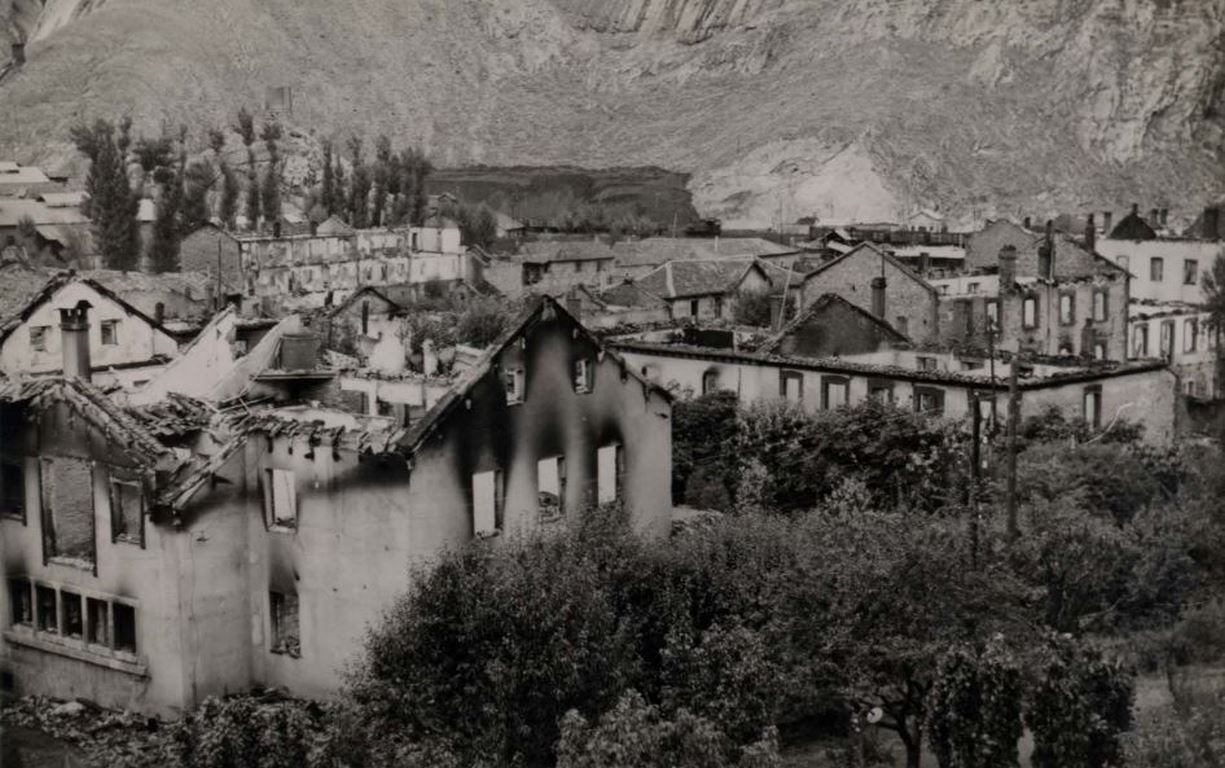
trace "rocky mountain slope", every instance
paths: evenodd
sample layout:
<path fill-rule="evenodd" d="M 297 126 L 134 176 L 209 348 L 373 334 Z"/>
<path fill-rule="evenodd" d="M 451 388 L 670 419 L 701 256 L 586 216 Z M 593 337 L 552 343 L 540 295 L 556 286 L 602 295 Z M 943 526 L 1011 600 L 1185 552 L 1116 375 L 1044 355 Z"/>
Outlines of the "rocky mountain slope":
<path fill-rule="evenodd" d="M 71 155 L 61 141 L 73 119 L 129 112 L 148 130 L 183 123 L 195 130 L 222 122 L 241 104 L 260 105 L 269 86 L 292 87 L 295 125 L 325 134 L 378 133 L 425 144 L 441 164 L 574 164 L 592 167 L 649 164 L 687 172 L 698 210 L 740 226 L 815 214 L 823 218 L 894 218 L 921 207 L 938 207 L 956 218 L 1121 207 L 1134 201 L 1187 214 L 1225 189 L 1225 0 L 508 0 L 2 0 L 14 33 L 29 38 L 27 65 L 0 81 L 0 155 L 31 161 Z"/>

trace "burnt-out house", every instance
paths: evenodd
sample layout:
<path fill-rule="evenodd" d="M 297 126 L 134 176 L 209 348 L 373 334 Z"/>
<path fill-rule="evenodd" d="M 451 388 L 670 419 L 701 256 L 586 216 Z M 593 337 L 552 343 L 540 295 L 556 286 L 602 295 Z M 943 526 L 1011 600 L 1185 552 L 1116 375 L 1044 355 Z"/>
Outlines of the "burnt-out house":
<path fill-rule="evenodd" d="M 358 652 L 366 627 L 409 587 L 414 566 L 429 565 L 442 551 L 467 546 L 495 547 L 526 532 L 564 528 L 596 503 L 621 502 L 636 530 L 648 536 L 666 536 L 670 523 L 671 397 L 609 351 L 553 299 L 539 298 L 428 411 L 407 423 L 308 403 L 228 410 L 175 394 L 156 404 L 120 408 L 82 379 L 58 378 L 0 388 L 7 434 L 15 435 L 0 448 L 3 468 L 0 562 L 9 586 L 0 597 L 4 625 L 0 664 L 19 692 L 86 697 L 101 704 L 163 714 L 177 714 L 210 696 L 261 686 L 283 687 L 295 695 L 318 697 L 337 692 L 342 666 Z"/>
<path fill-rule="evenodd" d="M 387 323 L 394 317 L 403 313 L 404 307 L 386 296 L 384 292 L 369 285 L 356 291 L 340 303 L 322 311 L 312 323 L 312 327 L 321 334 L 325 347 L 348 355 L 357 355 L 361 350 L 360 339 L 375 339 L 386 330 Z"/>
<path fill-rule="evenodd" d="M 910 342 L 886 321 L 835 294 L 827 294 L 820 297 L 810 305 L 761 351 L 785 355 L 811 357 L 834 357 L 873 352 Z"/>

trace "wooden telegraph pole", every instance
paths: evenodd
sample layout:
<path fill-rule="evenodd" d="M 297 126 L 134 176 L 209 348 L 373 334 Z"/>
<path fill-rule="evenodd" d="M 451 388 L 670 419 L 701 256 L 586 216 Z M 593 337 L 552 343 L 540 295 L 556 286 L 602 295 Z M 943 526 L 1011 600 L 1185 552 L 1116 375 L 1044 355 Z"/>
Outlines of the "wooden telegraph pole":
<path fill-rule="evenodd" d="M 1007 538 L 1010 543 L 1016 540 L 1019 535 L 1016 494 L 1017 490 L 1017 437 L 1019 416 L 1018 375 L 1020 364 L 1019 353 L 1012 356 L 1009 378 L 1009 397 L 1007 445 L 1008 463 L 1006 508 L 1007 512 Z"/>

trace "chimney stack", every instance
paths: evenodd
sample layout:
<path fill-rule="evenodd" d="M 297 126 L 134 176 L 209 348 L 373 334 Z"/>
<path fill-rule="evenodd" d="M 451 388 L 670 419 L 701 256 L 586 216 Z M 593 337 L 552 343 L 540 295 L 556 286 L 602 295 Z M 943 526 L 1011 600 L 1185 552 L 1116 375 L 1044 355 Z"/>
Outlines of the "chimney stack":
<path fill-rule="evenodd" d="M 1139 217 L 1138 208 L 1138 203 L 1133 203 L 1131 207 L 1131 215 Z"/>
<path fill-rule="evenodd" d="M 877 317 L 883 320 L 886 316 L 886 278 L 883 276 L 878 276 L 871 279 L 871 291 L 872 313 Z"/>
<path fill-rule="evenodd" d="M 1159 213 L 1159 209 L 1155 208 L 1150 210 L 1149 226 L 1156 229 L 1160 226 Z"/>
<path fill-rule="evenodd" d="M 1204 209 L 1202 221 L 1203 223 L 1203 230 L 1202 235 L 1204 239 L 1211 241 L 1216 241 L 1220 239 L 1220 209 L 1215 206 L 1211 206 Z"/>
<path fill-rule="evenodd" d="M 1103 233 L 1104 237 L 1109 238 L 1112 227 L 1112 217 L 1113 219 L 1112 211 L 1104 211 L 1102 215 L 1103 217 Z"/>
<path fill-rule="evenodd" d="M 1159 215 L 1160 224 L 1163 228 L 1167 226 L 1168 222 L 1168 216 L 1169 210 L 1166 208 L 1161 208 Z"/>
<path fill-rule="evenodd" d="M 998 255 L 999 267 L 999 294 L 1014 292 L 1016 285 L 1016 273 L 1017 249 L 1010 244 L 1002 247 Z"/>
<path fill-rule="evenodd" d="M 1054 256 L 1053 233 L 1053 222 L 1048 219 L 1046 223 L 1046 227 L 1044 239 L 1038 249 L 1038 273 L 1040 278 L 1047 279 L 1053 279 L 1054 275 Z"/>
<path fill-rule="evenodd" d="M 25 55 L 25 43 L 20 41 L 14 41 L 11 46 L 11 57 L 12 61 L 15 66 L 20 66 L 24 64 L 26 60 Z"/>
<path fill-rule="evenodd" d="M 80 300 L 74 308 L 60 308 L 62 341 L 63 373 L 65 377 L 78 378 L 88 382 L 91 378 L 92 366 L 89 333 L 90 327 L 88 313 L 92 306 L 87 300 Z"/>
<path fill-rule="evenodd" d="M 1093 213 L 1089 213 L 1087 219 L 1085 231 L 1085 247 L 1091 254 L 1095 252 L 1096 240 L 1096 236 L 1097 232 Z"/>

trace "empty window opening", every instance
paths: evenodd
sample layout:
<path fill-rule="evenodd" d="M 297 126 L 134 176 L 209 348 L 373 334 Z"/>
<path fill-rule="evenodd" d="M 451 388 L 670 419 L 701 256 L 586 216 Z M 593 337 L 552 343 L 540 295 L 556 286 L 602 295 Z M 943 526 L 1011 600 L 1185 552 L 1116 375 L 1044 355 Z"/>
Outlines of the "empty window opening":
<path fill-rule="evenodd" d="M 89 643 L 110 647 L 110 626 L 109 603 L 104 600 L 93 598 L 87 598 L 86 603 L 87 634 L 86 638 Z"/>
<path fill-rule="evenodd" d="M 920 413 L 939 416 L 943 414 L 944 408 L 944 391 L 939 389 L 920 387 L 914 387 L 914 399 L 916 411 Z"/>
<path fill-rule="evenodd" d="M 39 585 L 36 588 L 37 628 L 42 631 L 59 634 L 58 621 L 57 598 L 56 590 L 50 587 Z"/>
<path fill-rule="evenodd" d="M 92 564 L 95 558 L 94 499 L 91 468 L 89 462 L 79 459 L 58 458 L 43 460 L 44 481 L 42 486 L 47 490 L 44 510 L 44 546 L 48 557 L 60 557 Z"/>
<path fill-rule="evenodd" d="M 1083 418 L 1095 429 L 1100 428 L 1101 424 L 1101 391 L 1099 387 L 1091 387 L 1084 390 L 1083 403 Z"/>
<path fill-rule="evenodd" d="M 1059 319 L 1061 324 L 1067 325 L 1075 323 L 1074 303 L 1074 299 L 1072 295 L 1068 294 L 1062 294 L 1059 298 Z"/>
<path fill-rule="evenodd" d="M 143 495 L 140 481 L 112 480 L 110 486 L 111 519 L 112 525 L 112 540 L 143 545 Z"/>
<path fill-rule="evenodd" d="M 270 527 L 294 529 L 297 524 L 297 512 L 295 476 L 293 470 L 267 469 L 265 476 L 266 480 L 264 492 L 266 518 Z"/>
<path fill-rule="evenodd" d="M 1162 323 L 1160 333 L 1160 353 L 1163 357 L 1167 357 L 1171 355 L 1173 351 L 1174 325 L 1172 321 L 1167 321 Z"/>
<path fill-rule="evenodd" d="M 1196 352 L 1198 345 L 1198 323 L 1196 319 L 1186 319 L 1184 322 L 1184 352 Z"/>
<path fill-rule="evenodd" d="M 710 369 L 703 374 L 702 385 L 702 393 L 707 395 L 720 389 L 719 372 L 717 369 Z"/>
<path fill-rule="evenodd" d="M 886 381 L 874 381 L 869 383 L 869 388 L 868 397 L 873 401 L 882 404 L 891 404 L 893 401 L 893 387 L 891 383 Z"/>
<path fill-rule="evenodd" d="M 1106 360 L 1106 345 L 1102 342 L 1099 341 L 1094 343 L 1093 348 L 1093 355 L 1096 360 Z"/>
<path fill-rule="evenodd" d="M 1036 328 L 1037 324 L 1037 299 L 1032 297 L 1028 297 L 1023 300 L 1023 328 L 1030 329 Z"/>
<path fill-rule="evenodd" d="M 1148 325 L 1136 325 L 1133 332 L 1132 347 L 1133 357 L 1142 358 L 1148 356 Z"/>
<path fill-rule="evenodd" d="M 34 626 L 34 608 L 30 582 L 24 579 L 10 579 L 9 584 L 11 615 L 11 624 L 16 625 Z"/>
<path fill-rule="evenodd" d="M 298 659 L 301 655 L 299 611 L 299 600 L 296 594 L 270 591 L 271 626 L 271 652 L 288 655 Z"/>
<path fill-rule="evenodd" d="M 698 299 L 692 299 L 690 302 L 690 315 L 696 318 L 699 314 L 699 309 L 700 303 Z"/>
<path fill-rule="evenodd" d="M 15 461 L 0 462 L 0 515 L 25 521 L 25 485 L 23 468 L 21 464 Z"/>
<path fill-rule="evenodd" d="M 827 410 L 835 409 L 848 404 L 849 381 L 844 377 L 823 376 L 822 381 L 822 407 Z"/>
<path fill-rule="evenodd" d="M 47 351 L 47 339 L 49 335 L 50 326 L 35 326 L 30 328 L 30 346 L 33 351 L 43 352 Z"/>
<path fill-rule="evenodd" d="M 1159 257 L 1153 257 L 1150 262 L 1150 278 L 1152 282 L 1162 282 L 1164 278 L 1164 265 L 1163 258 Z"/>
<path fill-rule="evenodd" d="M 600 447 L 597 452 L 597 503 L 602 504 L 610 503 L 622 498 L 624 471 L 624 448 L 620 443 Z"/>
<path fill-rule="evenodd" d="M 987 323 L 987 327 L 989 331 L 998 334 L 1000 329 L 999 316 L 999 306 L 997 301 L 992 300 L 985 303 L 985 312 Z"/>
<path fill-rule="evenodd" d="M 780 372 L 780 396 L 791 402 L 800 402 L 803 397 L 803 374 L 797 371 L 784 370 Z"/>
<path fill-rule="evenodd" d="M 100 328 L 101 344 L 105 346 L 113 346 L 118 344 L 117 332 L 118 324 L 118 320 L 105 320 L 100 323 Z"/>
<path fill-rule="evenodd" d="M 581 394 L 593 392 L 594 387 L 594 364 L 592 359 L 588 357 L 580 357 L 574 361 L 572 374 L 574 391 Z"/>
<path fill-rule="evenodd" d="M 545 519 L 557 517 L 563 515 L 565 511 L 565 488 L 566 478 L 564 457 L 556 456 L 538 460 L 537 482 L 540 516 Z"/>
<path fill-rule="evenodd" d="M 496 534 L 501 528 L 503 517 L 504 495 L 504 486 L 503 473 L 499 470 L 475 473 L 472 477 L 474 536 L 484 537 Z"/>
<path fill-rule="evenodd" d="M 1186 259 L 1184 262 L 1184 274 L 1183 279 L 1184 285 L 1193 286 L 1197 284 L 1198 278 L 1198 261 L 1194 259 Z"/>
<path fill-rule="evenodd" d="M 1108 296 L 1106 292 L 1098 290 L 1093 293 L 1093 318 L 1095 322 L 1103 322 L 1107 320 L 1108 316 Z"/>
<path fill-rule="evenodd" d="M 84 626 L 81 597 L 79 594 L 61 589 L 60 596 L 63 618 L 63 635 L 72 638 L 81 638 L 84 634 Z"/>
<path fill-rule="evenodd" d="M 134 607 L 115 601 L 112 606 L 114 649 L 133 653 L 137 652 L 137 637 L 136 612 Z"/>
<path fill-rule="evenodd" d="M 525 399 L 525 371 L 521 368 L 511 368 L 504 371 L 503 376 L 504 384 L 506 391 L 508 403 L 522 403 Z"/>
<path fill-rule="evenodd" d="M 916 359 L 917 368 L 922 371 L 926 371 L 930 372 L 938 370 L 938 362 L 936 358 L 924 356 L 917 356 Z"/>

